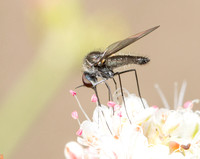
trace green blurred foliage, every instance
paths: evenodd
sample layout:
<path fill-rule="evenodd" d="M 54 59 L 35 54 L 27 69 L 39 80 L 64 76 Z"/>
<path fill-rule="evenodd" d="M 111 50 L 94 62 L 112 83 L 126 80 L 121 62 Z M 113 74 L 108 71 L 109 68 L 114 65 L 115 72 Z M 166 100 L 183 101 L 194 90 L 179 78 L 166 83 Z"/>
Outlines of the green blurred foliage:
<path fill-rule="evenodd" d="M 40 30 L 39 47 L 36 58 L 34 60 L 15 87 L 11 90 L 9 95 L 4 101 L 0 111 L 0 123 L 1 127 L 0 142 L 0 153 L 3 153 L 7 157 L 17 145 L 41 111 L 43 110 L 49 100 L 55 93 L 58 88 L 61 87 L 69 73 L 77 63 L 80 65 L 82 59 L 86 53 L 92 49 L 104 47 L 120 38 L 123 33 L 116 30 L 125 27 L 120 19 L 114 16 L 112 12 L 110 14 L 112 21 L 109 20 L 109 15 L 100 14 L 88 16 L 83 11 L 79 0 L 60 0 L 48 2 L 40 0 L 33 10 L 28 22 L 34 22 L 35 27 L 39 27 Z M 107 30 L 106 26 L 112 26 L 112 30 Z"/>

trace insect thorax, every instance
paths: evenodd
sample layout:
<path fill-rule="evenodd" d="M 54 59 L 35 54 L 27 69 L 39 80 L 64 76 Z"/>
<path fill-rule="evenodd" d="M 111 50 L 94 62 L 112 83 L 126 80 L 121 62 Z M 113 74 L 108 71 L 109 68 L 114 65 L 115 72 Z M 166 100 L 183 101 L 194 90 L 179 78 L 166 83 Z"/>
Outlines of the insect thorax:
<path fill-rule="evenodd" d="M 97 71 L 97 68 L 94 66 L 99 63 L 101 58 L 103 54 L 101 52 L 97 51 L 92 51 L 94 52 L 90 52 L 84 59 L 83 62 L 83 66 L 84 70 L 88 72 L 93 73 Z"/>

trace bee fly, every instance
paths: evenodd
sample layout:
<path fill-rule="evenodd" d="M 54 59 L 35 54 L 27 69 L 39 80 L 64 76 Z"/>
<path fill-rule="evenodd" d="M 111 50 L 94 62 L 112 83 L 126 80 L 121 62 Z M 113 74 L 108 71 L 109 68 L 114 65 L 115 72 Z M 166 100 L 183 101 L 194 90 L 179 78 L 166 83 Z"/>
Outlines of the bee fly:
<path fill-rule="evenodd" d="M 119 55 L 117 55 L 111 56 L 127 46 L 131 44 L 150 33 L 159 27 L 160 26 L 157 26 L 129 37 L 123 40 L 119 41 L 116 42 L 107 47 L 104 52 L 96 51 L 90 52 L 84 59 L 83 64 L 84 72 L 82 76 L 83 85 L 81 86 L 87 86 L 85 87 L 93 88 L 95 92 L 98 99 L 98 103 L 100 107 L 100 103 L 97 92 L 96 87 L 98 84 L 104 82 L 106 85 L 110 93 L 110 89 L 106 82 L 106 80 L 111 79 L 113 79 L 116 87 L 116 83 L 114 77 L 116 75 L 118 75 L 119 79 L 120 89 L 121 87 L 121 93 L 123 100 L 125 104 L 123 95 L 122 86 L 120 75 L 121 74 L 128 72 L 134 71 L 135 73 L 138 91 L 138 93 L 140 97 L 141 98 L 138 80 L 136 70 L 134 69 L 127 70 L 122 72 L 114 72 L 113 70 L 122 66 L 133 64 L 143 65 L 149 62 L 150 60 L 149 58 L 141 56 Z M 102 80 L 98 81 L 98 79 L 99 78 Z M 142 101 L 143 107 L 144 105 Z"/>

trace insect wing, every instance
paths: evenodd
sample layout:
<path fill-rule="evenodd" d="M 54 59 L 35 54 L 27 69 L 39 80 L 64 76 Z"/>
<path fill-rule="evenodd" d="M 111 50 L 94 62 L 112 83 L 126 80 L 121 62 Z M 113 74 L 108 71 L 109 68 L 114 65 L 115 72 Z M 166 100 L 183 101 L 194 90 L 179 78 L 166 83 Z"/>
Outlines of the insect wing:
<path fill-rule="evenodd" d="M 101 60 L 104 59 L 105 59 L 115 53 L 129 45 L 143 37 L 150 33 L 159 27 L 160 26 L 155 26 L 157 27 L 154 27 L 145 31 L 139 33 L 129 37 L 125 39 L 114 43 L 107 47 L 105 51 Z"/>

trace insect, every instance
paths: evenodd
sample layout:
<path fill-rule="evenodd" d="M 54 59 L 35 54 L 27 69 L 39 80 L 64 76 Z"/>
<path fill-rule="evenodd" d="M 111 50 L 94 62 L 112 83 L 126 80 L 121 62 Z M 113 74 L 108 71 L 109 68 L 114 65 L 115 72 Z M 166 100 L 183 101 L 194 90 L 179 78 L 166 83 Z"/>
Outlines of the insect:
<path fill-rule="evenodd" d="M 98 99 L 99 100 L 97 92 L 96 87 L 99 83 L 105 83 L 109 91 L 111 90 L 106 82 L 106 80 L 111 79 L 116 83 L 113 77 L 118 74 L 120 84 L 121 92 L 121 93 L 123 97 L 122 85 L 121 81 L 120 74 L 133 71 L 135 72 L 136 79 L 138 91 L 140 98 L 141 98 L 138 80 L 136 70 L 134 69 L 127 70 L 122 72 L 114 72 L 114 68 L 115 69 L 125 65 L 134 64 L 143 65 L 149 62 L 150 60 L 149 58 L 141 56 L 120 55 L 113 55 L 122 49 L 135 42 L 153 31 L 159 27 L 160 26 L 157 26 L 139 33 L 129 37 L 123 40 L 119 41 L 116 42 L 107 47 L 104 52 L 96 51 L 91 52 L 84 58 L 83 63 L 83 67 L 84 71 L 82 76 L 83 86 L 89 87 L 94 89 Z M 102 79 L 99 82 L 98 79 Z M 99 104 L 100 106 L 100 100 L 99 102 L 98 100 Z"/>

